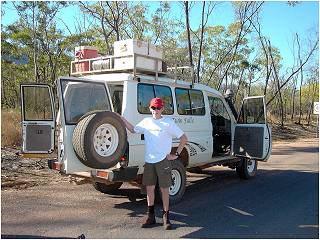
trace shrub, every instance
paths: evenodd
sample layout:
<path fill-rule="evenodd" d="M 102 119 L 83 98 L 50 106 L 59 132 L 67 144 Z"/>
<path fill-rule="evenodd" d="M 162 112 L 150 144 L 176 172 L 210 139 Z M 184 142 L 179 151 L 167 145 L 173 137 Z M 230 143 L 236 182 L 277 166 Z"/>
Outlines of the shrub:
<path fill-rule="evenodd" d="M 21 134 L 21 118 L 20 111 L 17 109 L 3 109 L 1 112 L 1 147 L 8 146 L 20 146 L 22 141 Z"/>

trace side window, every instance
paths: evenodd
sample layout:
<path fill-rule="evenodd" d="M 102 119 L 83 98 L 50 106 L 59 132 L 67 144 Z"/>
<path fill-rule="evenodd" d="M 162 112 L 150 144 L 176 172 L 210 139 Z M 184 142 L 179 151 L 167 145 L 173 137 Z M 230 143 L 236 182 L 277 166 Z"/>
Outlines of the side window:
<path fill-rule="evenodd" d="M 176 101 L 178 114 L 183 115 L 191 114 L 191 110 L 189 94 L 187 89 L 183 89 L 177 88 L 175 90 L 176 97 Z"/>
<path fill-rule="evenodd" d="M 210 108 L 210 112 L 211 116 L 219 117 L 220 116 L 226 119 L 230 120 L 230 117 L 221 99 L 220 98 L 212 97 L 209 96 L 208 99 Z"/>
<path fill-rule="evenodd" d="M 144 114 L 150 114 L 149 105 L 151 99 L 154 98 L 154 94 L 153 85 L 143 84 L 139 84 L 138 87 L 138 112 Z"/>
<path fill-rule="evenodd" d="M 170 88 L 166 86 L 154 85 L 155 95 L 155 97 L 158 97 L 164 100 L 165 105 L 164 109 L 163 114 L 168 115 L 173 114 L 174 110 L 173 111 L 173 106 L 171 90 Z"/>
<path fill-rule="evenodd" d="M 123 91 L 122 91 L 117 90 L 113 92 L 112 96 L 112 100 L 115 112 L 119 113 L 120 115 L 122 111 L 123 94 Z"/>
<path fill-rule="evenodd" d="M 168 115 L 173 114 L 174 110 L 173 111 L 173 106 L 172 95 L 170 87 L 160 85 L 146 84 L 142 83 L 138 84 L 138 112 L 144 114 L 151 114 L 149 108 L 149 104 L 151 99 L 155 97 L 159 97 L 164 100 L 165 104 L 165 107 L 163 113 L 164 115 Z"/>
<path fill-rule="evenodd" d="M 256 123 L 261 124 L 265 124 L 266 122 L 264 111 L 264 102 L 263 98 L 248 98 L 250 99 L 245 99 L 242 105 L 238 121 L 238 123 L 249 124 L 254 124 Z"/>
<path fill-rule="evenodd" d="M 191 103 L 192 113 L 192 115 L 204 115 L 205 113 L 205 108 L 203 94 L 201 91 L 195 90 L 189 90 Z"/>
<path fill-rule="evenodd" d="M 108 89 L 109 87 L 110 95 L 112 100 L 113 108 L 114 106 L 114 111 L 120 114 L 121 114 L 122 110 L 123 96 L 123 85 L 116 85 L 108 84 Z"/>
<path fill-rule="evenodd" d="M 205 113 L 205 108 L 203 94 L 201 91 L 197 90 L 191 90 L 179 88 L 176 88 L 175 90 L 177 106 L 178 113 L 181 115 L 204 115 Z"/>

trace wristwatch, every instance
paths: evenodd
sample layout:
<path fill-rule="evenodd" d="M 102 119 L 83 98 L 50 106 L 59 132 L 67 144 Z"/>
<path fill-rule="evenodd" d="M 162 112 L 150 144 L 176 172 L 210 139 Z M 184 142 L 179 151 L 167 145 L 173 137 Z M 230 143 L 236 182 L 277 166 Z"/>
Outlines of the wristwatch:
<path fill-rule="evenodd" d="M 179 157 L 180 157 L 180 154 L 177 152 L 175 152 L 175 155 Z"/>

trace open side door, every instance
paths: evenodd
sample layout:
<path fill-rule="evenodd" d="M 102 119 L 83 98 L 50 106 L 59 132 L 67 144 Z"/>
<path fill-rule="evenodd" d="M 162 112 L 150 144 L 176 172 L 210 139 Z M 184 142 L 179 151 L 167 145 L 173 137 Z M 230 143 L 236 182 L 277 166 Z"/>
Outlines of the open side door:
<path fill-rule="evenodd" d="M 272 140 L 271 133 L 271 129 L 268 125 L 266 119 L 266 106 L 264 96 L 260 96 L 256 97 L 248 97 L 244 99 L 242 105 L 240 113 L 236 124 L 233 133 L 233 155 L 257 160 L 262 161 L 267 161 L 270 155 L 271 151 Z"/>
<path fill-rule="evenodd" d="M 22 153 L 52 153 L 54 150 L 55 117 L 54 104 L 52 90 L 50 86 L 46 84 L 21 84 L 20 86 L 22 126 Z"/>

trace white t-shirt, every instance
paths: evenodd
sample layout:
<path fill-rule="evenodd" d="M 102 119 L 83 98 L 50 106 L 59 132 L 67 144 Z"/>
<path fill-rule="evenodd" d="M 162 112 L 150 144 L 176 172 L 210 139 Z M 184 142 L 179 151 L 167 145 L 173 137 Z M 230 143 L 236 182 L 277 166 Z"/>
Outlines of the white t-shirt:
<path fill-rule="evenodd" d="M 172 119 L 167 117 L 163 117 L 159 119 L 155 119 L 151 117 L 147 117 L 137 124 L 134 128 L 135 133 L 144 134 L 145 142 L 145 162 L 150 163 L 154 163 L 158 162 L 162 160 L 171 152 L 172 144 L 172 138 L 179 138 L 183 135 L 183 131 L 178 127 Z"/>

